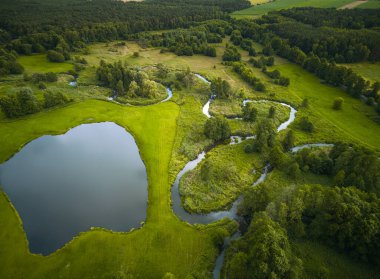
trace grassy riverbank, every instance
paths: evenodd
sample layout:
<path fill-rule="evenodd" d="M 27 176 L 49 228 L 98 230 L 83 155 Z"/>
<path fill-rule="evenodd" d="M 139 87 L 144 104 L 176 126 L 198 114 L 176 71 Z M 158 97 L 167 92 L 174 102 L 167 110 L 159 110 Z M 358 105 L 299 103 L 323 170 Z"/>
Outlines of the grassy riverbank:
<path fill-rule="evenodd" d="M 4 161 L 28 142 L 44 134 L 60 134 L 79 124 L 104 121 L 112 121 L 124 127 L 134 135 L 147 168 L 149 184 L 149 204 L 146 223 L 142 228 L 130 233 L 114 233 L 101 229 L 97 229 L 81 234 L 62 249 L 46 257 L 29 254 L 26 238 L 17 214 L 4 194 L 0 195 L 0 242 L 1 278 L 52 278 L 59 274 L 60 278 L 102 278 L 119 277 L 157 278 L 170 271 L 180 279 L 189 274 L 202 274 L 206 276 L 211 269 L 217 252 L 210 234 L 216 227 L 195 228 L 180 221 L 172 212 L 170 205 L 169 163 L 176 133 L 176 121 L 179 111 L 178 106 L 171 102 L 149 107 L 125 107 L 102 101 L 90 100 L 56 110 L 40 113 L 24 119 L 0 123 L 0 146 L 0 161 Z"/>

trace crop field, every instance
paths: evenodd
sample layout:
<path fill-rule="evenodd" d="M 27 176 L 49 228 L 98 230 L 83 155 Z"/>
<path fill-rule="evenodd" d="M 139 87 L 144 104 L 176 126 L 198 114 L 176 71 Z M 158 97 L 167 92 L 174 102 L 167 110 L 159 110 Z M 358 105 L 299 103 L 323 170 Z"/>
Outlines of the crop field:
<path fill-rule="evenodd" d="M 236 18 L 253 17 L 251 16 L 257 17 L 272 11 L 291 8 L 294 7 L 312 7 L 327 8 L 340 7 L 352 2 L 352 0 L 329 0 L 325 1 L 309 0 L 277 0 L 255 6 L 242 10 L 232 13 L 232 16 Z"/>

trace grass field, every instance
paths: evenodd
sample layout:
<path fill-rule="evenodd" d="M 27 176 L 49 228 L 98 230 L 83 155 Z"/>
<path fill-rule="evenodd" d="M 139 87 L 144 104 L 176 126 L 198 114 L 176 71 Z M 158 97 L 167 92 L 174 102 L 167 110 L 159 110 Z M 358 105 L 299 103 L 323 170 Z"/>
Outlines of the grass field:
<path fill-rule="evenodd" d="M 294 7 L 316 7 L 325 8 L 340 7 L 352 2 L 352 0 L 328 0 L 324 1 L 314 0 L 276 0 L 268 3 L 255 6 L 242 10 L 238 11 L 232 13 L 232 16 L 236 18 L 240 18 L 256 16 L 260 16 L 269 12 L 272 11 L 291 8 Z"/>
<path fill-rule="evenodd" d="M 65 62 L 59 63 L 55 63 L 48 61 L 45 54 L 40 54 L 36 55 L 26 56 L 21 56 L 17 59 L 20 64 L 25 68 L 25 72 L 30 74 L 33 73 L 38 73 L 55 72 L 57 73 L 66 72 L 69 70 L 73 69 L 73 64 L 72 64 Z"/>
<path fill-rule="evenodd" d="M 364 78 L 370 81 L 371 83 L 376 82 L 380 82 L 380 62 L 372 63 L 366 62 L 361 62 L 363 63 L 342 64 L 342 65 L 352 69 L 354 72 L 360 75 Z"/>
<path fill-rule="evenodd" d="M 365 3 L 361 4 L 358 8 L 369 9 L 380 9 L 380 1 L 378 0 L 369 0 Z"/>
<path fill-rule="evenodd" d="M 238 144 L 236 145 L 225 145 L 219 146 L 209 152 L 206 159 L 192 171 L 186 173 L 180 183 L 179 188 L 181 194 L 184 197 L 183 202 L 185 208 L 191 212 L 209 212 L 227 208 L 227 206 L 237 199 L 241 192 L 251 186 L 255 180 L 259 178 L 264 163 L 259 160 L 260 159 L 244 152 L 244 144 Z M 208 165 L 208 174 L 206 179 L 202 179 L 202 169 L 204 165 Z"/>
<path fill-rule="evenodd" d="M 171 102 L 149 107 L 125 107 L 103 101 L 90 100 L 48 112 L 40 113 L 24 119 L 0 123 L 0 161 L 7 159 L 29 141 L 42 135 L 63 133 L 71 127 L 84 123 L 104 121 L 113 121 L 124 127 L 133 134 L 135 138 L 148 171 L 149 193 L 147 220 L 143 228 L 130 233 L 114 233 L 101 229 L 96 229 L 82 234 L 60 250 L 47 257 L 29 254 L 24 232 L 17 214 L 3 192 L 0 196 L 0 255 L 2 266 L 0 273 L 0 278 L 54 278 L 59 274 L 60 278 L 160 278 L 167 272 L 171 272 L 179 278 L 183 278 L 187 275 L 197 273 L 205 277 L 212 268 L 216 254 L 216 250 L 208 232 L 217 226 L 195 228 L 180 221 L 172 212 L 170 205 L 169 163 L 176 134 L 176 121 L 179 111 L 178 106 Z"/>
<path fill-rule="evenodd" d="M 290 86 L 282 93 L 298 98 L 299 102 L 305 98 L 309 98 L 310 110 L 301 110 L 298 114 L 298 119 L 302 114 L 311 115 L 316 128 L 316 132 L 312 134 L 304 134 L 298 133 L 297 135 L 300 139 L 305 138 L 301 141 L 318 141 L 327 142 L 339 140 L 358 143 L 371 149 L 380 151 L 380 126 L 369 118 L 377 113 L 372 108 L 366 105 L 357 99 L 353 98 L 338 88 L 322 84 L 319 79 L 302 69 L 301 67 L 294 64 L 289 63 L 280 65 L 274 67 L 291 80 Z M 343 109 L 338 111 L 332 109 L 332 101 L 339 96 L 344 99 Z"/>

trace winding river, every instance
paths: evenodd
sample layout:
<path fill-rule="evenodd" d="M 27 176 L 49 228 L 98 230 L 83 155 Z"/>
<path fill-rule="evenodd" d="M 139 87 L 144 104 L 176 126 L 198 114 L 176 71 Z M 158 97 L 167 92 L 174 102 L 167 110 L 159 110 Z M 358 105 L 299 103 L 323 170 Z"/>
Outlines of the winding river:
<path fill-rule="evenodd" d="M 220 220 L 223 218 L 238 219 L 237 208 L 242 199 L 242 195 L 234 202 L 229 210 L 213 212 L 206 214 L 192 214 L 188 212 L 182 207 L 180 194 L 179 193 L 179 183 L 184 174 L 194 169 L 206 156 L 206 152 L 204 151 L 197 156 L 197 158 L 187 163 L 177 176 L 172 188 L 172 207 L 175 214 L 185 221 L 191 224 L 206 224 Z M 225 239 L 224 245 L 221 254 L 218 256 L 213 273 L 214 278 L 219 278 L 224 259 L 224 254 L 231 241 L 240 237 L 240 232 L 238 231 L 232 236 Z M 276 131 L 279 132 L 285 129 L 294 121 L 297 110 L 287 104 L 281 102 L 269 101 L 274 102 L 290 108 L 290 114 L 288 120 L 280 124 Z M 232 135 L 231 138 L 230 144 L 238 144 L 246 140 L 255 138 L 255 135 L 244 138 L 236 135 Z M 254 182 L 252 186 L 255 186 L 264 181 L 270 169 L 269 165 L 265 166 L 259 179 Z M 202 109 L 203 114 L 208 118 L 212 117 L 209 112 L 210 105 L 215 96 L 211 95 L 209 100 L 205 104 Z M 267 100 L 253 100 L 245 99 L 242 104 L 244 106 L 250 102 L 270 102 Z M 199 74 L 195 74 L 195 76 L 204 82 L 210 84 L 208 80 Z"/>
<path fill-rule="evenodd" d="M 237 198 L 233 203 L 229 210 L 225 210 L 213 212 L 206 214 L 191 214 L 184 209 L 181 203 L 181 197 L 179 193 L 179 183 L 184 174 L 196 168 L 200 162 L 206 158 L 206 151 L 202 151 L 197 157 L 197 158 L 187 163 L 177 176 L 171 190 L 172 208 L 175 214 L 181 219 L 191 224 L 208 224 L 223 219 L 223 218 L 238 219 L 237 211 L 238 205 L 242 199 L 242 195 Z M 257 103 L 264 102 L 270 102 L 277 103 L 290 109 L 289 118 L 277 127 L 277 132 L 284 130 L 295 120 L 297 110 L 288 104 L 280 102 L 265 100 L 255 100 L 245 99 L 242 104 L 244 106 L 248 103 L 253 102 Z M 219 278 L 224 259 L 225 251 L 231 242 L 231 241 L 241 237 L 240 231 L 238 231 L 233 235 L 225 239 L 223 248 L 220 255 L 217 258 L 213 274 L 214 278 Z M 317 143 L 315 144 L 309 144 L 295 147 L 290 151 L 297 152 L 303 148 L 333 146 L 332 144 Z M 255 139 L 254 135 L 243 138 L 234 134 L 230 139 L 230 144 L 239 144 L 246 140 Z M 263 182 L 271 168 L 268 164 L 263 168 L 261 176 L 251 185 L 255 186 Z M 209 112 L 210 105 L 215 97 L 215 95 L 211 95 L 209 99 L 203 107 L 202 110 L 203 114 L 208 118 L 212 117 Z M 173 95 L 172 90 L 167 87 L 166 89 L 168 96 L 159 103 L 165 102 L 171 99 Z M 209 85 L 210 81 L 198 74 L 193 74 L 198 78 Z M 144 219 L 145 216 L 140 216 L 132 223 L 135 227 L 138 220 Z M 114 96 L 107 99 L 116 103 Z M 73 81 L 70 86 L 76 86 Z M 142 180 L 146 181 L 145 175 Z M 134 142 L 133 138 L 129 139 L 129 140 Z M 48 253 L 52 251 L 47 248 Z M 75 127 L 71 132 L 75 131 Z M 125 230 L 125 228 L 121 228 L 121 230 Z"/>

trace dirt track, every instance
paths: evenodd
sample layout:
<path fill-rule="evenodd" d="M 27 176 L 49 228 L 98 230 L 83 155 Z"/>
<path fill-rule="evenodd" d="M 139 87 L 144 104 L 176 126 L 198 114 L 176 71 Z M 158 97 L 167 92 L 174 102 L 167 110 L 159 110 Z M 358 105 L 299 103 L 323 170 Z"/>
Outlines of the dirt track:
<path fill-rule="evenodd" d="M 338 10 L 343 9 L 352 9 L 358 6 L 367 2 L 367 0 L 358 0 L 360 1 L 355 1 L 351 3 L 350 3 L 338 8 Z"/>

